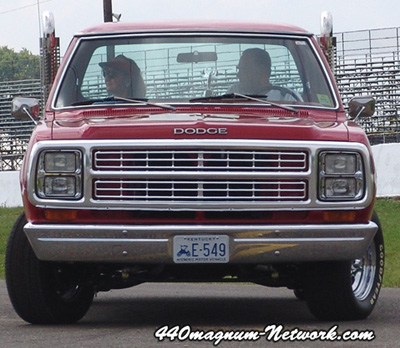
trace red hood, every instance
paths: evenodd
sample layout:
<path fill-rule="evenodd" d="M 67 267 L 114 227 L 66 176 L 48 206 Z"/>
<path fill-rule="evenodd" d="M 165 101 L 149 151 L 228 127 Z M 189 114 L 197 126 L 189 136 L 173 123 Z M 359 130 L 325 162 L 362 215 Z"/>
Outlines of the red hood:
<path fill-rule="evenodd" d="M 207 113 L 176 113 L 134 114 L 127 112 L 119 112 L 118 116 L 110 114 L 104 117 L 104 110 L 83 111 L 79 114 L 67 112 L 58 114 L 53 126 L 53 139 L 169 139 L 173 138 L 180 139 L 184 138 L 253 139 L 298 140 L 348 141 L 348 130 L 344 123 L 332 119 L 332 112 L 329 112 L 331 119 L 311 117 L 306 113 L 294 114 L 279 110 L 274 114 L 264 115 Z"/>

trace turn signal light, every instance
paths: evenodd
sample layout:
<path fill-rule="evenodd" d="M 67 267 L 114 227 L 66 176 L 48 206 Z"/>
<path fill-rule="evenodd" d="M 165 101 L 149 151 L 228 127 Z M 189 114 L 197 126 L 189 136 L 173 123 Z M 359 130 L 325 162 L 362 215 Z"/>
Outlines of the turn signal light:
<path fill-rule="evenodd" d="M 76 219 L 77 217 L 77 211 L 73 210 L 45 210 L 45 218 L 50 221 L 71 221 Z"/>
<path fill-rule="evenodd" d="M 323 212 L 323 218 L 324 222 L 332 222 L 341 223 L 339 222 L 346 223 L 351 223 L 355 222 L 356 218 L 356 212 L 354 211 L 344 211 L 346 212 L 340 211 L 327 211 Z"/>

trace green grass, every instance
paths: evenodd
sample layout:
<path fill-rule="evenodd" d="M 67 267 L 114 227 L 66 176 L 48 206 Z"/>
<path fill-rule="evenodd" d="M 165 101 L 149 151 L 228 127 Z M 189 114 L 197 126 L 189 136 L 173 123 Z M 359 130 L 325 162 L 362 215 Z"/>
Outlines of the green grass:
<path fill-rule="evenodd" d="M 386 287 L 400 287 L 400 201 L 391 199 L 378 199 L 375 207 L 378 213 L 382 226 L 384 234 L 386 259 L 384 279 L 383 285 Z M 0 278 L 4 280 L 4 257 L 6 244 L 9 233 L 15 220 L 22 210 L 21 208 L 0 208 Z"/>
<path fill-rule="evenodd" d="M 9 233 L 16 219 L 22 211 L 22 208 L 0 208 L 0 279 L 4 279 L 4 260 L 6 245 L 8 239 Z"/>
<path fill-rule="evenodd" d="M 383 286 L 388 287 L 400 287 L 400 201 L 391 199 L 379 199 L 376 203 L 375 208 L 378 214 L 383 229 L 385 248 L 385 257 L 386 257 Z"/>

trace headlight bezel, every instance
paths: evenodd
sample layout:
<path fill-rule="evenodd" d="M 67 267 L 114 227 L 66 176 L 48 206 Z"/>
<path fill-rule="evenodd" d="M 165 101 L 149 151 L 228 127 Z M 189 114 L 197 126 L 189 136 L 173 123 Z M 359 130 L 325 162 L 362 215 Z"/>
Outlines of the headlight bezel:
<path fill-rule="evenodd" d="M 52 199 L 75 200 L 81 199 L 83 195 L 83 155 L 80 150 L 72 149 L 47 149 L 40 152 L 37 164 L 35 190 L 37 196 L 42 199 Z"/>
<path fill-rule="evenodd" d="M 364 198 L 366 193 L 365 167 L 362 156 L 359 152 L 351 151 L 331 150 L 319 151 L 318 166 L 318 171 L 319 175 L 318 180 L 319 185 L 318 190 L 318 199 L 325 202 L 334 201 L 358 201 Z"/>

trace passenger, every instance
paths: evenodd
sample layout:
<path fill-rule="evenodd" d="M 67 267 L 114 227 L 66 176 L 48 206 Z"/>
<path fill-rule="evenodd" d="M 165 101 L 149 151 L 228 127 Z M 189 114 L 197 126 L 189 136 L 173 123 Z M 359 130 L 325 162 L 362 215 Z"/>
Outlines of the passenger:
<path fill-rule="evenodd" d="M 109 62 L 99 63 L 99 64 L 103 70 L 107 91 L 112 95 L 116 97 L 129 98 L 145 98 L 146 87 L 142 77 L 140 69 L 134 61 L 122 55 L 119 55 Z"/>
<path fill-rule="evenodd" d="M 258 48 L 251 48 L 253 49 L 248 49 L 243 52 L 237 67 L 238 70 L 237 75 L 239 79 L 239 82 L 230 87 L 227 93 L 237 93 L 251 95 L 267 95 L 269 100 L 277 100 L 296 101 L 301 100 L 301 96 L 297 93 L 289 89 L 282 87 L 271 85 L 270 81 L 271 71 L 271 59 L 269 53 L 262 49 Z"/>

